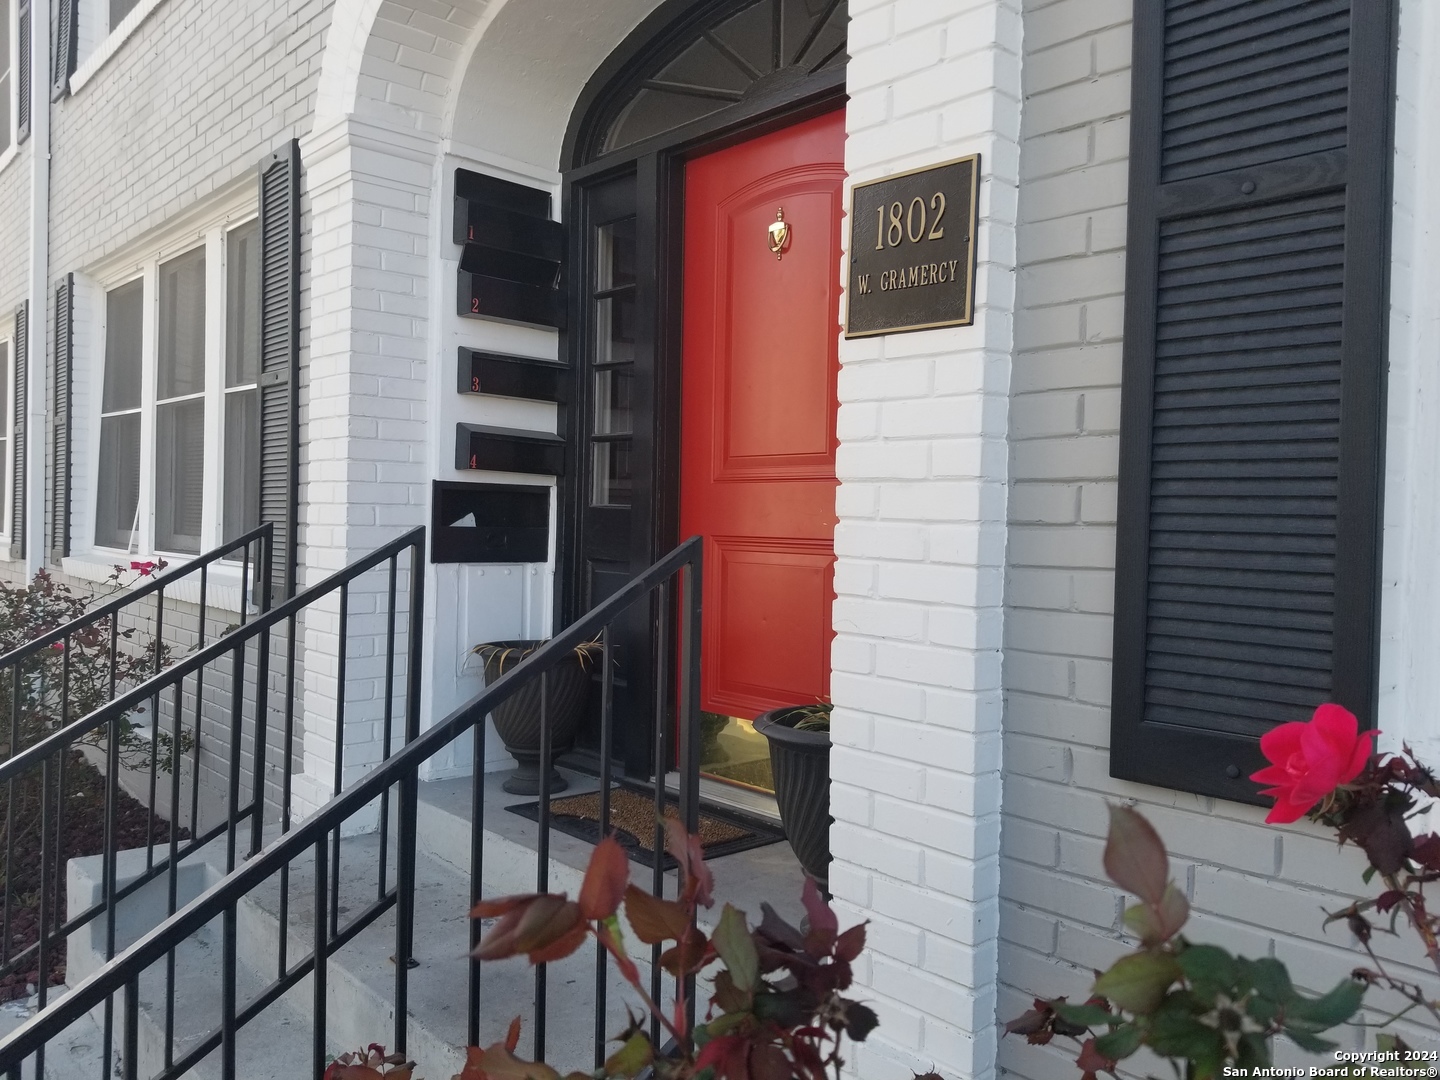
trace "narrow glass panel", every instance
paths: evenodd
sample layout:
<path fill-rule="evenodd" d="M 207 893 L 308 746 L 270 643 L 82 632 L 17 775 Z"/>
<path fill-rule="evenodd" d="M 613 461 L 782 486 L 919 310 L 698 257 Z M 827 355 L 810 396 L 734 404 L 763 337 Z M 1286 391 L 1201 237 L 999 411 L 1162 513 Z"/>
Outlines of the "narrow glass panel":
<path fill-rule="evenodd" d="M 160 551 L 199 554 L 204 485 L 204 403 L 202 398 L 157 406 L 156 414 L 156 548 Z"/>
<path fill-rule="evenodd" d="M 636 244 L 636 219 L 632 217 L 600 226 L 597 230 L 597 248 L 596 287 L 597 292 L 635 284 Z"/>
<path fill-rule="evenodd" d="M 157 398 L 163 400 L 198 393 L 204 391 L 205 301 L 205 261 L 203 248 L 198 248 L 161 265 L 159 273 L 159 353 Z"/>
<path fill-rule="evenodd" d="M 250 222 L 231 231 L 227 236 L 226 293 L 226 387 L 256 384 L 259 373 L 259 279 L 258 222 Z"/>
<path fill-rule="evenodd" d="M 596 300 L 596 352 L 594 363 L 601 364 L 635 361 L 635 339 L 636 303 L 633 292 Z"/>
<path fill-rule="evenodd" d="M 137 279 L 107 293 L 107 316 L 104 384 L 102 398 L 102 412 L 107 413 L 140 407 L 141 400 L 141 364 L 143 304 L 143 280 Z"/>
<path fill-rule="evenodd" d="M 632 432 L 632 404 L 633 372 L 628 368 L 603 369 L 595 372 L 595 397 L 594 430 L 595 434 L 628 434 Z"/>
<path fill-rule="evenodd" d="M 260 423 L 260 391 L 256 389 L 229 392 L 225 397 L 224 478 L 223 497 L 223 540 L 229 541 L 259 525 Z"/>
<path fill-rule="evenodd" d="M 135 531 L 140 482 L 140 448 L 141 416 L 137 412 L 102 418 L 101 424 L 95 541 L 98 545 L 131 550 Z"/>
<path fill-rule="evenodd" d="M 612 442 L 597 442 L 592 444 L 592 504 L 599 506 L 631 506 L 633 495 L 633 481 L 631 467 L 631 448 L 629 440 Z"/>

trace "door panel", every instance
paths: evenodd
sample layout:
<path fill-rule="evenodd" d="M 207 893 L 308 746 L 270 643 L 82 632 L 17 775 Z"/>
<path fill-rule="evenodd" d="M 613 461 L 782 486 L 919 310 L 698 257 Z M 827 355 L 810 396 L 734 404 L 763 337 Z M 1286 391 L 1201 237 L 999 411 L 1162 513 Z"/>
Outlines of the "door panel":
<path fill-rule="evenodd" d="M 686 165 L 680 536 L 704 534 L 707 581 L 702 630 L 702 710 L 749 719 L 774 706 L 828 699 L 833 590 L 835 471 L 844 113 L 836 112 L 692 161 Z M 790 235 L 779 259 L 770 249 L 770 227 L 782 210 Z"/>

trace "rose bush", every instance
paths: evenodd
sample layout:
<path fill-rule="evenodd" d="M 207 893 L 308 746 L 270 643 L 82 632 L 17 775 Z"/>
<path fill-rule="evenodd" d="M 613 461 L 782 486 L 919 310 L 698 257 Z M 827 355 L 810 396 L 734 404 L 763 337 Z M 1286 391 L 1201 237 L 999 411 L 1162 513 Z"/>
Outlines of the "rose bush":
<path fill-rule="evenodd" d="M 1146 1047 L 1169 1060 L 1186 1080 L 1211 1080 L 1229 1067 L 1251 1069 L 1271 1065 L 1273 1039 L 1281 1034 L 1306 1051 L 1322 1052 L 1336 1045 L 1320 1035 L 1353 1019 L 1370 987 L 1389 989 L 1407 1004 L 1378 1027 L 1413 1013 L 1427 1014 L 1440 1027 L 1440 1003 L 1433 991 L 1389 969 L 1370 945 L 1374 933 L 1395 933 L 1399 917 L 1417 934 L 1425 955 L 1440 974 L 1440 917 L 1430 913 L 1424 888 L 1440 879 L 1440 834 L 1412 835 L 1414 815 L 1440 797 L 1440 781 L 1405 747 L 1399 755 L 1374 753 L 1375 732 L 1361 732 L 1357 717 L 1337 704 L 1324 704 L 1309 721 L 1284 724 L 1262 736 L 1261 749 L 1270 764 L 1251 776 L 1274 803 L 1265 821 L 1284 825 L 1306 818 L 1334 829 L 1341 845 L 1354 844 L 1366 855 L 1365 884 L 1381 879 L 1383 891 L 1327 915 L 1324 923 L 1344 922 L 1369 959 L 1320 998 L 1296 991 L 1284 964 L 1275 958 L 1247 959 L 1210 945 L 1192 943 L 1181 934 L 1190 912 L 1184 896 L 1168 879 L 1168 857 L 1157 833 L 1136 810 L 1114 806 L 1103 863 L 1108 876 L 1142 902 L 1125 910 L 1124 922 L 1140 944 L 1098 976 L 1083 1005 L 1060 998 L 1035 1000 L 1033 1009 L 1005 1025 L 1005 1031 L 1042 1045 L 1060 1035 L 1078 1043 L 1077 1065 L 1087 1080 Z M 1383 1050 L 1406 1049 L 1397 1035 L 1380 1033 L 1376 1045 Z M 1377 926 L 1371 914 L 1387 917 Z"/>

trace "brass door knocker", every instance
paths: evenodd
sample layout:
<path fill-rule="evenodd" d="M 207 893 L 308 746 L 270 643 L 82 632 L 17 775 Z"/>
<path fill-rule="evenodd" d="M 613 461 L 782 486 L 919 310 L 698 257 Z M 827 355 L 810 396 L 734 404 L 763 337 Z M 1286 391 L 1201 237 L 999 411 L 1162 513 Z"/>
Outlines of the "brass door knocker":
<path fill-rule="evenodd" d="M 776 221 L 770 224 L 768 228 L 768 242 L 770 251 L 776 255 L 778 262 L 783 256 L 784 251 L 788 248 L 791 237 L 791 225 L 784 220 L 784 211 L 781 207 L 777 209 Z"/>

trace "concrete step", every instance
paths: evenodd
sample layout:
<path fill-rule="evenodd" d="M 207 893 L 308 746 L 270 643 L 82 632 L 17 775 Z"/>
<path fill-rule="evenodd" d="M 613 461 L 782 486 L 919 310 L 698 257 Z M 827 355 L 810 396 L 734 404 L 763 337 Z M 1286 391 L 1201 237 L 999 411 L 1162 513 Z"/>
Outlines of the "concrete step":
<path fill-rule="evenodd" d="M 424 1076 L 447 1076 L 459 1071 L 464 1062 L 469 942 L 469 880 L 437 859 L 420 854 L 416 867 L 414 956 L 417 964 L 409 973 L 408 1056 L 421 1063 Z M 330 959 L 326 1022 L 332 1041 L 344 1047 L 393 1042 L 395 986 L 395 916 L 392 909 L 361 932 Z M 594 947 L 586 947 L 574 956 L 547 966 L 548 991 L 546 1059 L 562 1071 L 592 1068 L 596 963 Z M 534 1030 L 534 971 L 521 959 L 488 963 L 482 970 L 480 1035 L 485 1044 L 502 1038 L 511 1019 L 519 1014 L 524 1024 L 520 1052 L 530 1052 Z M 343 839 L 340 866 L 341 927 L 365 909 L 376 896 L 379 837 L 372 835 Z M 240 948 L 253 964 L 261 965 L 277 955 L 281 931 L 279 881 L 273 880 L 249 896 L 241 907 Z M 296 862 L 290 879 L 287 924 L 292 958 L 309 952 L 313 903 L 313 861 Z M 611 969 L 607 983 L 606 1037 L 625 1026 L 625 1002 L 638 1009 L 639 1002 Z"/>

